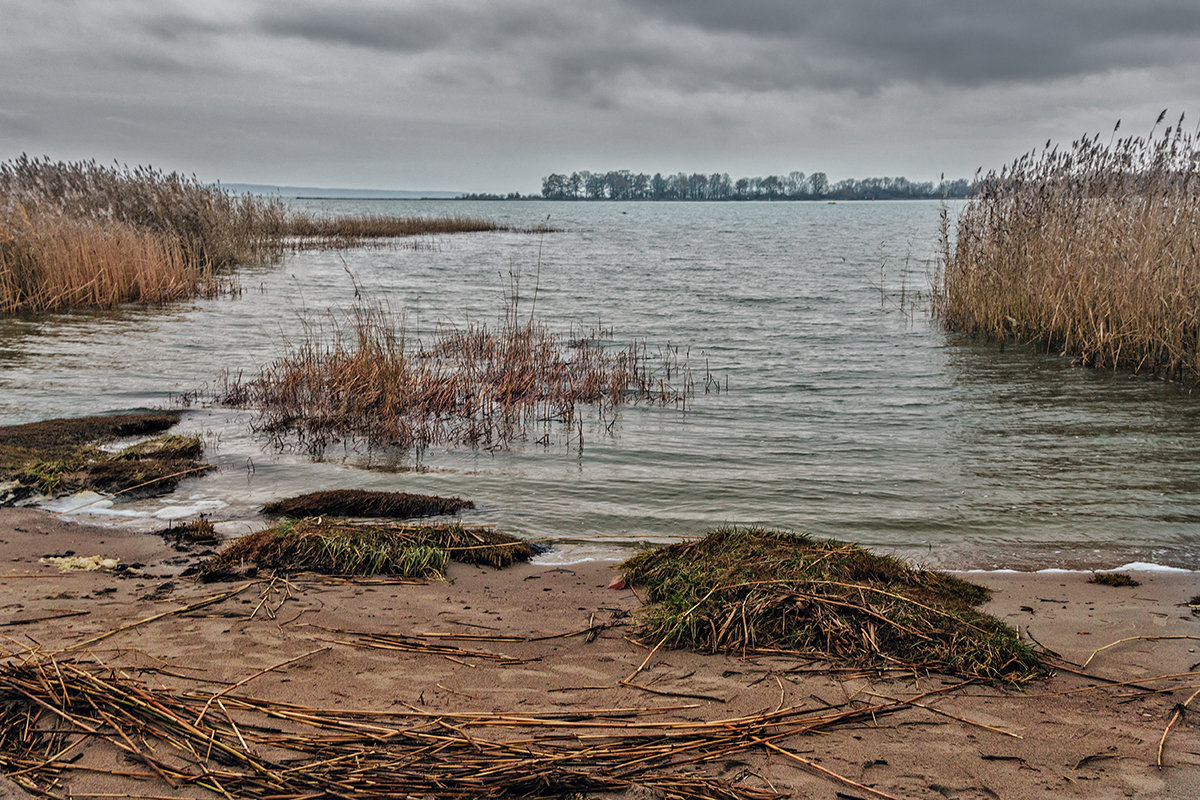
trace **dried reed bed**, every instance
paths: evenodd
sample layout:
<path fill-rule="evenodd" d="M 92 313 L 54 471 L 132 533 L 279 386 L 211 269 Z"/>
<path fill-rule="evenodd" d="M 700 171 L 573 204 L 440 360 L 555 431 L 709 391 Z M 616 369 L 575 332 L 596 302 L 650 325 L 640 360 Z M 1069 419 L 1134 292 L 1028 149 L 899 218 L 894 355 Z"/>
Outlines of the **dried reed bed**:
<path fill-rule="evenodd" d="M 519 230 L 485 220 L 459 216 L 442 218 L 379 216 L 328 218 L 302 213 L 289 213 L 280 199 L 235 194 L 174 172 L 167 173 L 148 167 L 103 166 L 93 161 L 61 162 L 23 156 L 0 163 L 0 314 L 53 311 L 78 307 L 109 308 L 124 302 L 157 303 L 198 295 L 210 296 L 238 290 L 227 268 L 277 261 L 287 249 L 338 248 L 404 237 L 473 231 Z"/>
<path fill-rule="evenodd" d="M 548 443 L 551 422 L 576 423 L 580 447 L 583 436 L 582 409 L 586 406 L 598 408 L 601 420 L 627 402 L 685 406 L 696 390 L 689 366 L 672 347 L 652 354 L 643 342 L 634 342 L 619 350 L 608 349 L 592 338 L 567 339 L 544 328 L 532 315 L 520 316 L 516 294 L 509 300 L 502 325 L 473 324 L 463 329 L 442 329 L 426 342 L 409 335 L 402 321 L 380 304 L 363 300 L 323 325 L 310 325 L 303 339 L 249 380 L 235 379 L 224 388 L 223 403 L 260 410 L 255 426 L 282 441 L 293 434 L 307 451 L 319 455 L 332 442 L 351 439 L 376 447 L 418 448 L 435 444 L 462 444 L 487 448 L 502 447 L 539 425 L 546 431 L 540 442 Z"/>
<path fill-rule="evenodd" d="M 190 692 L 150 686 L 120 671 L 89 663 L 42 658 L 0 665 L 0 770 L 29 791 L 48 797 L 68 796 L 74 777 L 96 772 L 145 782 L 162 792 L 192 785 L 224 796 L 297 800 L 319 796 L 375 798 L 422 796 L 453 798 L 556 797 L 643 786 L 664 797 L 697 800 L 769 800 L 786 796 L 753 784 L 726 781 L 704 774 L 704 764 L 721 764 L 748 751 L 766 749 L 872 796 L 892 797 L 832 773 L 786 747 L 787 739 L 873 721 L 914 701 L 890 701 L 822 711 L 791 707 L 714 721 L 669 721 L 653 709 L 573 709 L 568 712 L 343 711 L 261 700 L 232 691 L 236 684 L 218 692 Z M 97 766 L 79 751 L 105 746 L 128 762 L 118 768 Z"/>
<path fill-rule="evenodd" d="M 1107 145 L 1098 136 L 1080 138 L 1067 149 L 1050 148 L 1027 154 L 976 181 L 972 197 L 958 220 L 953 244 L 944 220 L 941 263 L 935 282 L 935 310 L 948 328 L 1002 340 L 1035 343 L 1079 358 L 1084 365 L 1127 369 L 1195 383 L 1200 376 L 1200 138 L 1179 123 L 1155 134 L 1165 110 L 1147 136 L 1116 139 L 1117 128 Z"/>
<path fill-rule="evenodd" d="M 645 644 L 741 654 L 790 651 L 838 663 L 874 668 L 900 667 L 917 672 L 940 672 L 974 680 L 1019 683 L 1046 674 L 1039 658 L 1008 626 L 974 608 L 989 597 L 986 589 L 942 573 L 914 568 L 897 559 L 876 554 L 857 545 L 762 529 L 722 528 L 697 541 L 687 541 L 637 555 L 621 566 L 628 584 L 645 586 L 649 603 L 642 613 L 641 636 Z"/>
<path fill-rule="evenodd" d="M 69 163 L 23 157 L 0 163 L 0 313 L 39 312 L 78 307 L 109 308 L 124 302 L 160 303 L 195 295 L 210 295 L 236 290 L 237 283 L 219 270 L 237 264 L 269 261 L 281 253 L 282 206 L 276 202 L 233 195 L 177 173 L 164 173 L 148 167 L 105 167 L 92 161 Z"/>
<path fill-rule="evenodd" d="M 6 206 L 34 211 L 53 212 L 70 219 L 108 224 L 114 222 L 174 237 L 191 260 L 217 268 L 250 263 L 268 263 L 279 256 L 285 213 L 284 205 L 278 200 L 234 194 L 175 172 L 168 173 L 146 166 L 103 166 L 94 161 L 54 162 L 47 158 L 33 159 L 24 156 L 0 163 L 0 197 Z"/>
<path fill-rule="evenodd" d="M 139 229 L 124 223 L 73 219 L 52 213 L 34 212 L 19 209 L 6 220 L 0 218 L 0 314 L 49 311 L 80 307 L 110 308 L 124 302 L 162 303 L 195 295 L 211 296 L 236 290 L 236 283 L 228 276 L 220 275 L 185 251 L 173 235 Z"/>
<path fill-rule="evenodd" d="M 549 227 L 518 228 L 485 219 L 460 215 L 437 217 L 380 215 L 340 216 L 321 216 L 309 213 L 295 212 L 287 216 L 283 231 L 290 239 L 292 246 L 301 249 L 318 248 L 346 248 L 383 240 L 444 234 L 506 231 L 526 233 L 540 233 L 552 231 Z"/>

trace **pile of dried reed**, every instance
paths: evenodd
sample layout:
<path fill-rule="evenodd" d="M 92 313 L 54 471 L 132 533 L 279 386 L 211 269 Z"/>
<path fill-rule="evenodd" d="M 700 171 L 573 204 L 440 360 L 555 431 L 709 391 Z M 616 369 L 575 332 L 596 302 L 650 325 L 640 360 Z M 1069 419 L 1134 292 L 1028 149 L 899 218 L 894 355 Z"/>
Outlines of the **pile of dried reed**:
<path fill-rule="evenodd" d="M 532 317 L 518 318 L 515 296 L 500 327 L 473 323 L 464 330 L 440 330 L 428 344 L 409 336 L 402 321 L 382 306 L 362 300 L 327 326 L 310 325 L 304 340 L 290 346 L 284 356 L 262 368 L 255 378 L 226 385 L 221 399 L 227 405 L 258 408 L 257 427 L 282 441 L 293 434 L 304 449 L 319 455 L 330 443 L 343 439 L 360 440 L 369 446 L 420 447 L 435 444 L 463 444 L 487 448 L 504 446 L 537 424 L 546 428 L 545 443 L 549 441 L 549 424 L 578 422 L 579 440 L 582 445 L 582 406 L 597 407 L 601 419 L 624 403 L 685 406 L 696 390 L 689 366 L 673 347 L 652 354 L 641 341 L 613 351 L 591 338 L 568 340 L 545 328 Z"/>
<path fill-rule="evenodd" d="M 431 796 L 450 798 L 553 797 L 645 786 L 661 796 L 692 800 L 771 800 L 785 795 L 747 783 L 731 783 L 699 772 L 705 764 L 720 764 L 749 750 L 766 749 L 868 793 L 889 797 L 841 777 L 784 747 L 787 738 L 830 731 L 841 725 L 870 721 L 903 708 L 903 702 L 885 702 L 846 709 L 807 710 L 795 706 L 710 722 L 663 720 L 656 709 L 609 709 L 531 712 L 342 711 L 255 699 L 232 692 L 184 692 L 152 687 L 117 671 L 90 664 L 44 659 L 0 665 L 0 770 L 28 790 L 51 798 L 69 793 L 74 776 L 95 772 L 161 785 L 164 792 L 190 785 L 226 796 L 292 800 L 321 796 L 376 798 Z M 114 768 L 87 757 L 98 749 L 121 755 L 131 763 Z"/>
<path fill-rule="evenodd" d="M 262 508 L 263 514 L 298 518 L 330 515 L 345 517 L 371 517 L 401 519 L 458 514 L 461 510 L 474 508 L 474 504 L 459 497 L 444 497 L 410 493 L 339 489 L 313 492 L 272 502 Z"/>
<path fill-rule="evenodd" d="M 203 445 L 198 436 L 167 435 L 131 446 L 115 453 L 100 449 L 97 445 L 120 438 L 159 432 L 179 422 L 179 413 L 154 412 L 107 416 L 55 419 L 0 428 L 0 477 L 14 480 L 48 495 L 74 492 L 89 489 L 142 497 L 171 491 L 183 477 L 199 474 L 211 468 L 203 462 Z"/>
<path fill-rule="evenodd" d="M 935 310 L 948 328 L 1003 340 L 1035 343 L 1079 358 L 1087 366 L 1124 368 L 1191 382 L 1200 380 L 1200 155 L 1200 137 L 1182 130 L 1183 119 L 1157 136 L 1121 138 L 1101 145 L 1098 135 L 1074 141 L 1068 150 L 1051 149 L 1030 153 L 976 180 L 971 198 L 958 220 L 953 245 L 947 224 L 943 228 L 943 255 L 935 283 Z"/>
<path fill-rule="evenodd" d="M 938 572 L 916 569 L 895 558 L 875 554 L 856 545 L 761 529 L 724 528 L 703 538 L 641 553 L 621 565 L 627 583 L 646 586 L 649 604 L 642 613 L 641 636 L 647 644 L 722 652 L 793 651 L 843 664 L 931 671 L 988 681 L 1021 682 L 1045 673 L 1038 656 L 1005 624 L 974 609 L 987 598 L 987 589 Z"/>
<path fill-rule="evenodd" d="M 450 560 L 471 564 L 485 564 L 498 568 L 529 559 L 537 551 L 527 542 L 487 527 L 469 527 L 458 524 L 430 525 L 374 524 L 353 523 L 335 519 L 307 518 L 300 520 L 285 520 L 275 526 L 234 541 L 221 552 L 199 566 L 198 575 L 205 580 L 225 579 L 246 566 L 277 573 L 312 572 L 340 575 L 386 575 L 405 578 L 442 577 Z"/>

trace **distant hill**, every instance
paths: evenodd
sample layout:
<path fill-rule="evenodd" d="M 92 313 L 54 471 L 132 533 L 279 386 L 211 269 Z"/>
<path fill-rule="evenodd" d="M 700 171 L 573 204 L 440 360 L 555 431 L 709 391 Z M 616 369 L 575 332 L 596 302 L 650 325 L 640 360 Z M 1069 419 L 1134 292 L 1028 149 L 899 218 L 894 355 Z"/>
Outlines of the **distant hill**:
<path fill-rule="evenodd" d="M 314 187 L 233 183 L 221 183 L 223 188 L 235 193 L 275 196 L 290 198 L 301 198 L 379 200 L 396 199 L 450 199 L 460 197 L 463 193 L 459 192 L 437 191 L 385 190 Z"/>

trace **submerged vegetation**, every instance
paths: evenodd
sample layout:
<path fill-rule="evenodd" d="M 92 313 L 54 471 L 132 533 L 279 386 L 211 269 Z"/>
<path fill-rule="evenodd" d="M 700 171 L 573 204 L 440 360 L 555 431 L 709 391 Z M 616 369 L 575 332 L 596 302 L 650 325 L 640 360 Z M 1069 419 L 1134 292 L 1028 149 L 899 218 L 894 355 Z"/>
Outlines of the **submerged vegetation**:
<path fill-rule="evenodd" d="M 264 514 L 297 518 L 329 515 L 347 517 L 374 517 L 399 519 L 451 515 L 466 509 L 474 508 L 474 503 L 458 497 L 449 498 L 430 495 L 395 492 L 339 489 L 318 491 L 276 501 L 265 505 L 262 510 Z"/>
<path fill-rule="evenodd" d="M 1006 624 L 975 609 L 989 597 L 986 589 L 943 573 L 913 568 L 896 558 L 875 554 L 857 545 L 759 529 L 724 528 L 699 539 L 640 553 L 621 565 L 627 583 L 646 587 L 648 604 L 641 619 L 641 638 L 645 644 L 734 653 L 792 651 L 843 664 L 942 672 L 967 678 L 1017 683 L 1045 673 L 1038 656 Z"/>
<path fill-rule="evenodd" d="M 152 412 L 59 419 L 0 427 L 0 479 L 8 479 L 47 495 L 62 494 L 90 490 L 145 496 L 169 492 L 185 477 L 199 474 L 211 468 L 203 462 L 203 444 L 197 436 L 165 435 L 113 452 L 100 448 L 104 444 L 121 438 L 159 434 L 179 421 L 179 413 Z"/>
<path fill-rule="evenodd" d="M 460 216 L 445 218 L 378 216 L 331 218 L 289 212 L 279 199 L 236 194 L 194 178 L 145 167 L 106 166 L 91 162 L 60 162 L 23 156 L 0 163 L 0 314 L 51 311 L 80 307 L 109 308 L 125 302 L 160 303 L 196 295 L 210 296 L 237 290 L 228 268 L 277 261 L 289 248 L 350 247 L 366 241 L 429 234 L 510 229 L 489 221 Z"/>
<path fill-rule="evenodd" d="M 935 310 L 948 328 L 1002 340 L 1033 343 L 1076 357 L 1088 366 L 1127 369 L 1195 383 L 1200 376 L 1200 138 L 1182 129 L 1183 117 L 1159 135 L 1132 136 L 1101 143 L 1098 135 L 1076 140 L 1068 150 L 1048 147 L 1040 154 L 1030 153 L 976 181 L 974 193 L 957 222 L 954 237 L 944 224 L 940 273 L 935 278 Z"/>
<path fill-rule="evenodd" d="M 463 329 L 441 329 L 425 342 L 408 334 L 403 321 L 381 305 L 362 300 L 327 326 L 310 326 L 303 341 L 289 345 L 286 353 L 249 380 L 236 379 L 226 386 L 222 400 L 229 405 L 259 409 L 258 428 L 280 439 L 294 434 L 307 451 L 319 455 L 333 441 L 352 439 L 374 447 L 418 448 L 434 444 L 463 444 L 488 448 L 503 447 L 535 425 L 548 426 L 551 422 L 577 423 L 580 444 L 583 437 L 582 406 L 598 407 L 601 418 L 625 403 L 685 406 L 696 390 L 690 369 L 673 348 L 651 353 L 643 342 L 633 342 L 618 351 L 605 347 L 595 336 L 569 339 L 545 329 L 533 316 L 521 314 L 515 289 L 499 326 L 474 323 Z M 549 443 L 548 431 L 540 441 Z"/>
<path fill-rule="evenodd" d="M 521 539 L 484 527 L 470 527 L 459 524 L 430 525 L 366 524 L 318 518 L 286 519 L 275 526 L 236 540 L 217 555 L 200 565 L 198 573 L 202 579 L 215 580 L 227 577 L 246 567 L 278 573 L 313 572 L 330 574 L 367 576 L 380 575 L 409 578 L 442 577 L 449 561 L 502 568 L 532 558 L 536 548 Z"/>

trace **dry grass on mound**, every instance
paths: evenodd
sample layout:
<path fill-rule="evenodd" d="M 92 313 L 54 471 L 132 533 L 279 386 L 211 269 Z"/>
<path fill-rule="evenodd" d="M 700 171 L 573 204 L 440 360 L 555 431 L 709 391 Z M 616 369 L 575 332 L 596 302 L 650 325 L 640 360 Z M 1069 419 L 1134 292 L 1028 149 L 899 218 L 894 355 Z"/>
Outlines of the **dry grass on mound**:
<path fill-rule="evenodd" d="M 474 508 L 474 504 L 459 497 L 448 498 L 431 495 L 391 492 L 340 489 L 313 492 L 272 502 L 262 508 L 263 514 L 298 518 L 323 516 L 327 515 L 345 517 L 371 517 L 401 519 L 411 519 L 421 517 L 452 515 L 466 509 Z"/>
<path fill-rule="evenodd" d="M 182 478 L 209 470 L 203 462 L 203 444 L 197 436 L 164 435 L 111 454 L 97 446 L 120 438 L 152 434 L 166 429 L 179 421 L 179 413 L 153 412 L 107 416 L 55 419 L 0 428 L 0 478 L 9 479 L 48 495 L 62 494 L 90 490 L 144 496 L 169 492 Z"/>
<path fill-rule="evenodd" d="M 621 565 L 628 583 L 646 587 L 649 600 L 640 624 L 643 642 L 712 652 L 795 651 L 839 663 L 878 667 L 901 667 L 991 681 L 1021 682 L 1045 673 L 1038 656 L 1008 626 L 974 608 L 987 599 L 987 589 L 941 573 L 913 568 L 898 559 L 878 555 L 856 545 L 760 529 L 720 529 L 704 538 L 641 553 Z"/>
<path fill-rule="evenodd" d="M 371 524 L 309 518 L 300 520 L 286 520 L 275 526 L 235 541 L 217 555 L 200 565 L 198 573 L 202 580 L 223 579 L 246 567 L 278 573 L 315 572 L 327 574 L 364 576 L 383 575 L 411 578 L 442 577 L 449 561 L 502 568 L 534 556 L 536 550 L 527 542 L 489 528 L 464 526 L 460 524 L 429 525 Z"/>

